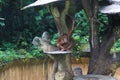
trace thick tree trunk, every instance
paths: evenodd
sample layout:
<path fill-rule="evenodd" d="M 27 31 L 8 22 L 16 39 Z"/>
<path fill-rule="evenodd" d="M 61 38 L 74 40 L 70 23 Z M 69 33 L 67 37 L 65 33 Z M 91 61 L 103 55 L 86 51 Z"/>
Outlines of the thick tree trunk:
<path fill-rule="evenodd" d="M 67 33 L 68 35 L 68 33 L 71 28 L 71 23 L 67 23 L 70 22 L 72 22 L 72 17 L 75 18 L 73 17 L 75 14 L 75 12 L 72 12 L 72 14 L 69 14 L 70 4 L 71 6 L 71 1 L 70 0 L 66 0 L 65 3 L 64 9 L 61 9 L 54 5 L 50 5 L 49 8 L 54 18 L 55 23 L 58 30 L 59 35 L 64 34 L 62 33 Z M 55 79 L 57 80 L 72 80 L 72 78 L 73 76 L 71 63 L 70 54 L 63 54 L 65 55 L 60 54 L 56 56 L 58 65 L 57 68 L 58 68 L 57 72 L 53 72 L 52 78 L 53 77 L 57 78 Z M 68 18 L 68 17 L 70 17 L 69 21 Z M 66 76 L 63 78 L 61 77 Z M 68 22 L 67 21 L 65 20 L 68 20 Z M 53 70 L 55 69 L 54 67 Z M 50 79 L 53 80 L 54 80 L 54 79 Z"/>
<path fill-rule="evenodd" d="M 96 65 L 94 65 L 98 62 L 96 62 L 99 56 L 98 57 L 99 53 L 98 54 L 99 50 L 99 46 L 98 33 L 98 27 L 97 14 L 98 10 L 97 12 L 98 8 L 98 4 L 97 0 L 94 0 L 90 2 L 89 0 L 81 0 L 83 7 L 86 13 L 89 20 L 90 30 L 90 39 L 91 53 L 90 62 L 89 69 L 88 73 L 92 73 L 94 70 Z"/>
<path fill-rule="evenodd" d="M 112 16 L 112 20 L 111 18 L 109 19 L 113 21 L 109 22 L 112 23 L 112 25 L 112 27 L 109 27 L 108 30 L 104 36 L 102 41 L 100 44 L 99 40 L 100 41 L 98 37 L 98 23 L 97 16 L 98 4 L 97 0 L 94 0 L 90 2 L 89 0 L 81 0 L 83 7 L 88 17 L 90 26 L 90 37 L 91 53 L 90 62 L 89 67 L 88 74 L 107 74 L 112 73 L 114 69 L 118 67 L 119 64 L 117 63 L 116 65 L 116 61 L 117 62 L 119 61 L 119 57 L 115 58 L 118 60 L 114 60 L 110 54 L 109 55 L 110 50 L 114 43 L 114 40 L 117 40 L 120 34 L 120 30 L 116 29 L 118 30 L 116 35 L 116 33 L 113 33 L 117 31 L 113 29 L 115 29 L 115 25 L 113 25 L 114 24 L 118 24 L 119 23 L 114 23 L 114 21 L 116 22 L 120 21 L 118 19 L 119 17 Z M 113 18 L 114 17 L 116 18 Z M 120 24 L 119 25 L 120 27 Z"/>
<path fill-rule="evenodd" d="M 119 54 L 115 55 L 118 56 L 114 58 L 113 55 L 110 55 L 110 50 L 113 45 L 120 37 L 120 24 L 115 22 L 119 22 L 120 16 L 117 15 L 113 15 L 115 16 L 109 17 L 110 21 L 109 19 L 110 26 L 107 31 L 106 33 L 103 37 L 99 50 L 101 50 L 97 53 L 99 53 L 99 58 L 98 56 L 96 67 L 93 73 L 98 74 L 107 74 L 114 73 L 114 71 L 119 65 L 118 60 L 119 62 L 119 57 L 120 55 Z M 117 16 L 117 18 L 115 17 Z"/>
<path fill-rule="evenodd" d="M 99 21 L 97 20 L 97 14 L 98 14 L 98 1 L 97 0 L 92 0 L 91 2 L 90 0 L 81 0 L 81 2 L 83 6 L 83 8 L 85 10 L 86 13 L 89 21 L 89 25 L 90 25 L 90 46 L 91 46 L 91 56 L 90 56 L 90 65 L 89 65 L 89 69 L 88 72 L 89 74 L 108 74 L 114 72 L 113 70 L 119 66 L 119 63 L 116 62 L 120 61 L 119 57 L 116 58 L 116 59 L 113 59 L 112 55 L 109 54 L 109 52 L 113 44 L 114 44 L 114 39 L 116 39 L 117 40 L 120 37 L 119 33 L 120 34 L 120 30 L 119 29 L 117 29 L 118 30 L 117 33 L 113 33 L 117 31 L 115 30 L 115 25 L 112 25 L 113 26 L 108 28 L 108 30 L 103 37 L 102 41 L 100 42 L 100 40 L 99 40 L 100 38 L 98 37 L 98 32 L 99 32 L 98 23 Z M 65 1 L 65 8 L 63 10 L 59 10 L 59 8 L 57 7 L 52 5 L 50 6 L 51 12 L 53 14 L 54 18 L 59 34 L 66 33 L 67 32 L 68 33 L 69 32 L 68 26 L 69 24 L 66 23 L 66 16 L 68 13 L 70 7 L 70 3 L 69 0 L 67 0 Z M 65 63 L 67 64 L 67 68 L 68 68 L 68 70 L 71 70 L 71 66 L 70 66 L 70 57 L 68 55 L 65 55 L 66 56 L 66 62 Z M 110 21 L 110 23 L 116 24 L 116 23 L 114 23 L 114 19 L 116 19 L 116 18 L 113 19 L 111 19 L 112 21 Z M 112 16 L 112 18 L 116 16 Z M 117 20 L 117 22 L 119 22 L 119 20 Z M 117 26 L 120 26 L 119 24 Z M 61 64 L 63 64 L 62 62 Z M 119 27 L 116 27 L 119 28 Z M 119 56 L 118 54 L 117 55 Z M 118 17 L 117 18 L 118 19 Z M 116 20 L 115 21 L 116 22 Z M 68 61 L 67 61 L 68 60 Z"/>

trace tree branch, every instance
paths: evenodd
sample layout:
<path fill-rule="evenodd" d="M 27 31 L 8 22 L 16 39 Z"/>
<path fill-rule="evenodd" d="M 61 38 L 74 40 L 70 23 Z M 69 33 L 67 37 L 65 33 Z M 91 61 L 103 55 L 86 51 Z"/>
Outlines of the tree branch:
<path fill-rule="evenodd" d="M 109 27 L 108 31 L 107 31 L 102 40 L 102 42 L 100 48 L 100 56 L 106 58 L 109 54 L 110 56 L 109 52 L 110 54 L 110 50 L 113 45 L 120 37 L 120 29 L 119 28 L 120 26 L 114 27 L 116 26 L 112 27 Z"/>
<path fill-rule="evenodd" d="M 92 16 L 92 10 L 90 5 L 90 1 L 88 0 L 81 0 L 81 1 L 83 8 L 85 11 L 87 15 L 87 16 L 89 20 Z"/>
<path fill-rule="evenodd" d="M 68 13 L 68 12 L 70 5 L 70 0 L 66 0 L 65 3 L 65 7 L 61 15 L 67 15 Z"/>
<path fill-rule="evenodd" d="M 69 32 L 68 29 L 67 25 L 65 19 L 66 21 L 66 16 L 68 13 L 70 5 L 70 0 L 66 0 L 65 2 L 65 6 L 63 10 L 61 12 L 60 8 L 59 10 L 57 6 L 51 5 L 50 4 L 50 9 L 53 16 L 55 20 L 55 22 L 57 26 L 58 32 L 59 34 L 68 33 Z"/>

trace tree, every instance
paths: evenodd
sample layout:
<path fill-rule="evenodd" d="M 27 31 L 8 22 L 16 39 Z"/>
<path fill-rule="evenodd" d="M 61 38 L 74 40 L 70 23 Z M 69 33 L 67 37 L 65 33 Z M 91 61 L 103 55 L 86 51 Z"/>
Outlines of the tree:
<path fill-rule="evenodd" d="M 59 35 L 61 35 L 65 33 L 69 33 L 70 29 L 71 31 L 71 25 L 73 25 L 69 23 L 72 23 L 72 18 L 73 20 L 76 10 L 76 6 L 74 6 L 75 4 L 76 3 L 69 0 L 68 0 L 66 1 L 62 4 L 58 5 L 59 4 L 52 4 L 48 6 L 48 7 L 52 14 L 54 18 L 55 23 L 58 31 Z M 65 75 L 68 77 L 63 80 L 71 80 L 72 78 L 72 72 L 70 60 L 70 54 L 65 54 L 67 55 L 62 56 L 64 55 L 58 55 L 60 56 L 56 58 L 59 58 L 59 61 L 58 62 L 63 65 L 65 66 L 60 66 L 62 68 L 62 72 L 63 70 L 67 71 L 65 73 Z M 54 70 L 53 74 L 53 78 L 55 74 L 54 75 L 54 71 L 57 75 L 56 76 L 63 73 L 59 73 L 59 71 L 56 73 Z M 58 60 L 53 61 L 55 62 Z M 63 60 L 64 58 L 64 62 Z M 57 66 L 59 67 L 59 65 Z M 58 76 L 57 78 L 59 78 Z M 62 6 L 64 7 L 61 7 Z M 73 11 L 70 11 L 71 10 Z"/>
<path fill-rule="evenodd" d="M 81 0 L 81 2 L 80 2 L 76 0 L 76 2 L 71 1 L 67 0 L 69 1 L 64 1 L 66 2 L 65 5 L 66 3 L 64 10 L 63 8 L 63 12 L 61 12 L 60 11 L 59 8 L 55 7 L 57 8 L 52 8 L 51 13 L 52 11 L 52 13 L 54 17 L 56 25 L 57 23 L 58 32 L 61 33 L 65 31 L 65 32 L 69 29 L 66 29 L 70 26 L 67 27 L 66 25 L 71 25 L 71 24 L 64 21 L 69 18 L 66 17 L 66 14 L 68 14 L 72 16 L 77 12 L 78 8 L 80 9 L 80 4 L 76 4 L 79 3 L 81 3 L 83 8 L 85 11 L 87 15 L 89 21 L 90 31 L 90 37 L 89 41 L 90 40 L 91 51 L 90 58 L 91 56 L 90 62 L 89 69 L 88 73 L 91 74 L 108 74 L 113 73 L 113 70 L 119 66 L 119 63 L 116 64 L 116 62 L 119 62 L 119 57 L 118 57 L 113 61 L 112 55 L 110 55 L 110 50 L 114 43 L 115 43 L 115 39 L 117 41 L 119 39 L 120 35 L 120 31 L 118 26 L 120 26 L 118 21 L 119 21 L 119 17 L 116 13 L 116 15 L 108 15 L 109 21 L 109 25 L 111 26 L 107 27 L 107 30 L 105 30 L 104 35 L 105 36 L 101 36 L 99 37 L 99 28 L 98 13 L 98 9 L 99 5 L 97 4 L 100 3 L 96 0 L 91 1 L 91 2 L 88 0 Z M 72 12 L 71 10 L 76 10 Z M 57 13 L 56 15 L 55 13 L 56 11 Z M 61 15 L 59 14 L 61 13 L 62 14 Z M 60 15 L 59 18 L 58 15 L 59 15 Z M 116 67 L 113 66 L 117 65 L 116 66 Z M 100 38 L 101 37 L 102 37 L 102 39 Z M 118 53 L 117 55 L 119 55 Z M 57 15 L 57 18 L 56 16 Z"/>
<path fill-rule="evenodd" d="M 110 27 L 109 25 L 106 30 L 104 32 L 104 36 L 101 36 L 99 37 L 99 28 L 98 11 L 99 7 L 98 3 L 100 3 L 96 0 L 91 1 L 87 0 L 81 0 L 81 2 L 77 1 L 74 4 L 73 1 L 66 1 L 66 4 L 70 3 L 71 4 L 67 13 L 72 15 L 74 15 L 75 12 L 77 12 L 77 8 L 79 8 L 80 10 L 80 5 L 76 3 L 81 3 L 83 8 L 85 11 L 87 15 L 89 21 L 90 31 L 90 40 L 89 38 L 90 42 L 91 49 L 90 60 L 89 70 L 88 73 L 91 74 L 107 74 L 114 73 L 114 71 L 119 65 L 120 67 L 119 63 L 119 59 L 120 61 L 119 57 L 116 57 L 116 59 L 113 59 L 112 55 L 110 55 L 110 50 L 113 45 L 115 42 L 116 41 L 120 38 L 120 30 L 119 25 L 120 27 L 118 20 L 119 22 L 119 15 L 117 14 L 112 15 L 108 15 L 109 23 Z M 59 20 L 58 17 L 56 20 L 55 14 L 53 14 L 56 24 L 58 24 L 58 29 L 59 33 L 62 32 L 67 31 L 67 29 L 66 25 L 71 25 L 68 23 L 65 24 L 65 21 L 59 21 L 64 19 L 66 19 L 68 18 L 64 16 L 66 16 L 66 11 L 65 13 L 63 12 L 64 13 L 60 16 Z M 68 6 L 63 10 L 67 11 Z M 64 25 L 59 27 L 60 23 L 58 22 L 62 22 L 61 25 Z M 72 14 L 70 10 L 75 10 Z M 58 14 L 61 13 L 60 11 Z M 51 12 L 54 13 L 54 11 Z M 103 38 L 101 39 L 100 37 L 101 37 Z M 119 54 L 116 55 L 119 56 Z M 79 6 L 75 6 L 78 5 L 79 5 Z"/>
<path fill-rule="evenodd" d="M 113 69 L 114 71 L 119 65 L 120 67 L 120 62 L 119 64 L 120 58 L 118 58 L 120 57 L 116 57 L 115 61 L 112 57 L 112 55 L 110 55 L 110 50 L 116 40 L 117 41 L 120 37 L 120 30 L 119 26 L 120 26 L 118 23 L 120 16 L 119 18 L 118 14 L 112 15 L 108 15 L 109 21 L 109 25 L 111 26 L 107 27 L 108 26 L 104 26 L 108 28 L 107 29 L 104 34 L 104 36 L 102 36 L 102 40 L 100 42 L 100 39 L 98 35 L 99 31 L 99 29 L 98 25 L 99 21 L 97 19 L 98 14 L 98 10 L 99 4 L 98 6 L 98 1 L 96 0 L 91 1 L 91 2 L 87 0 L 81 0 L 84 10 L 85 10 L 89 20 L 90 30 L 90 39 L 91 53 L 91 57 L 90 62 L 89 69 L 88 73 L 91 74 L 107 74 L 114 73 Z M 120 54 L 118 54 L 116 55 L 119 56 Z"/>
<path fill-rule="evenodd" d="M 71 29 L 72 21 L 74 18 L 75 13 L 76 11 L 76 7 L 75 5 L 76 1 L 73 1 L 68 0 L 64 1 L 64 3 L 59 4 L 59 2 L 55 4 L 53 4 L 47 5 L 47 7 L 50 11 L 52 14 L 54 18 L 55 23 L 58 31 L 59 35 L 61 35 L 65 33 L 69 33 L 69 32 Z M 66 54 L 64 55 L 60 55 L 56 57 L 56 55 L 51 55 L 54 61 L 53 67 L 53 71 L 51 80 L 54 80 L 55 74 L 57 75 L 55 76 L 59 75 L 61 76 L 58 76 L 58 78 L 61 77 L 62 73 L 63 74 L 65 75 L 62 75 L 66 77 L 62 80 L 72 80 L 73 74 L 72 75 L 72 70 L 70 60 L 70 54 Z M 22 10 L 30 7 L 28 6 L 30 5 L 27 6 L 23 8 L 22 9 Z M 58 70 L 57 72 L 56 68 L 57 66 Z M 37 5 L 32 5 L 35 6 Z M 57 64 L 58 61 L 58 66 Z"/>
<path fill-rule="evenodd" d="M 93 1 L 87 0 L 83 0 L 79 1 L 77 0 L 73 1 L 71 0 L 67 0 L 60 3 L 61 2 L 59 2 L 55 4 L 51 4 L 47 5 L 48 8 L 51 12 L 54 18 L 55 23 L 58 30 L 59 35 L 66 32 L 68 33 L 70 29 L 71 24 L 71 20 L 70 17 L 74 17 L 75 13 L 82 8 L 85 10 L 86 13 L 89 21 L 90 35 L 90 40 L 89 38 L 91 50 L 90 59 L 90 63 L 89 67 L 88 74 L 107 74 L 114 73 L 114 69 L 115 69 L 120 65 L 119 60 L 120 62 L 120 57 L 116 57 L 114 60 L 111 54 L 110 56 L 110 50 L 116 40 L 117 41 L 120 37 L 120 26 L 119 22 L 120 16 L 118 14 L 112 15 L 108 15 L 109 23 L 110 26 L 106 26 L 105 25 L 106 29 L 104 32 L 104 36 L 99 36 L 99 27 L 100 21 L 98 19 L 98 11 L 99 7 L 98 2 L 99 4 L 98 0 L 91 0 Z M 66 55 L 67 60 L 71 59 L 69 55 Z M 69 68 L 70 64 L 69 62 L 67 68 Z M 117 56 L 120 56 L 120 54 L 117 54 Z M 82 5 L 82 7 L 80 6 Z M 81 2 L 81 5 L 80 4 Z"/>

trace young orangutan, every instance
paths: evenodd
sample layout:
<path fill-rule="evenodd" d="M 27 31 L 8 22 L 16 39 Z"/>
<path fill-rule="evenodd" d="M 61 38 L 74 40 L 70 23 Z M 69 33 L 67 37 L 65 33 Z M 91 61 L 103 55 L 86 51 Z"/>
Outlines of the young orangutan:
<path fill-rule="evenodd" d="M 57 40 L 57 46 L 60 50 L 67 51 L 65 50 L 70 50 L 72 46 L 72 42 L 71 37 L 74 30 L 74 26 L 75 20 L 72 20 L 72 27 L 70 31 L 71 32 L 65 33 L 59 36 L 59 38 Z"/>

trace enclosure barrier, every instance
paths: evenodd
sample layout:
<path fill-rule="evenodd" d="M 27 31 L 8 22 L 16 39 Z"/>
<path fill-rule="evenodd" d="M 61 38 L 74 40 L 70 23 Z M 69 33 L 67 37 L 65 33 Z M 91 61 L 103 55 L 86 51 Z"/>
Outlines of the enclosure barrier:
<path fill-rule="evenodd" d="M 6 65 L 1 67 L 0 70 L 0 80 L 44 80 L 44 75 L 45 77 L 44 71 L 44 67 L 43 65 L 44 61 L 42 60 L 35 59 L 31 59 L 29 60 L 19 60 Z M 83 73 L 84 75 L 86 74 L 88 70 L 89 58 L 81 58 L 75 59 L 77 58 L 72 58 L 72 68 L 78 67 L 82 68 Z M 48 69 L 48 73 L 51 74 L 52 67 L 52 63 L 54 63 L 50 60 L 48 60 L 48 67 L 49 65 Z M 118 80 L 120 80 L 120 76 L 118 77 L 117 72 L 115 77 L 119 78 Z M 50 77 L 49 75 L 48 77 Z M 120 72 L 120 69 L 119 70 Z"/>

